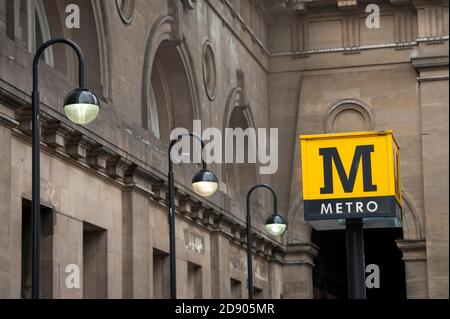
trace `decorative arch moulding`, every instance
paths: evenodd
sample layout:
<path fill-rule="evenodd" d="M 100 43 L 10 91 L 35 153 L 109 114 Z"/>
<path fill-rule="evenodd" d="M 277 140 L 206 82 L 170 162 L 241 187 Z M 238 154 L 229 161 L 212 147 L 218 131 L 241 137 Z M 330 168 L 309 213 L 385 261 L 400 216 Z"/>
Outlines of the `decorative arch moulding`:
<path fill-rule="evenodd" d="M 124 24 L 129 25 L 133 22 L 134 17 L 135 5 L 135 0 L 115 0 L 117 10 L 121 19 Z"/>
<path fill-rule="evenodd" d="M 325 129 L 326 133 L 333 133 L 339 131 L 336 125 L 340 115 L 341 116 L 347 112 L 355 112 L 360 115 L 363 121 L 362 126 L 362 131 L 371 131 L 375 129 L 375 119 L 372 111 L 370 107 L 365 103 L 357 99 L 350 98 L 341 100 L 333 104 L 329 109 L 326 118 L 325 125 Z"/>
<path fill-rule="evenodd" d="M 196 5 L 197 0 L 182 0 L 182 2 L 185 8 L 191 10 L 193 10 L 195 7 L 195 3 Z"/>
<path fill-rule="evenodd" d="M 205 90 L 207 95 L 210 100 L 214 100 L 215 98 L 217 83 L 217 71 L 214 51 L 211 43 L 207 40 L 206 40 L 203 47 L 202 56 L 202 63 L 203 79 Z"/>

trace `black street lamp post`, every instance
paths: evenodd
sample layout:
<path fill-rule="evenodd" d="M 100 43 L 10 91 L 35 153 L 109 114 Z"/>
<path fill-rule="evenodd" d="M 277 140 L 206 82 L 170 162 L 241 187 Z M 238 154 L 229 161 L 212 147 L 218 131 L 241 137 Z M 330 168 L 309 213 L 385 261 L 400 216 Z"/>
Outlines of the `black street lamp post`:
<path fill-rule="evenodd" d="M 253 187 L 248 191 L 247 196 L 247 219 L 246 217 L 247 227 L 246 231 L 247 233 L 247 252 L 248 290 L 248 298 L 253 300 L 253 277 L 252 248 L 251 223 L 250 198 L 252 192 L 259 188 L 265 188 L 271 191 L 273 198 L 273 213 L 267 220 L 265 225 L 266 231 L 275 236 L 280 236 L 285 232 L 286 228 L 286 224 L 283 218 L 278 214 L 277 209 L 277 198 L 276 194 L 272 188 L 268 185 L 264 184 L 260 184 Z"/>
<path fill-rule="evenodd" d="M 84 58 L 81 50 L 77 44 L 68 39 L 61 38 L 49 40 L 45 43 L 36 51 L 33 61 L 33 80 L 32 103 L 32 244 L 32 299 L 39 299 L 39 294 L 40 252 L 40 153 L 40 109 L 38 71 L 40 58 L 42 54 L 49 46 L 59 43 L 68 45 L 76 52 L 79 62 L 79 87 L 68 94 L 64 102 L 64 110 L 67 117 L 73 122 L 77 124 L 86 124 L 94 120 L 99 113 L 100 107 L 98 98 L 90 91 L 84 87 Z"/>
<path fill-rule="evenodd" d="M 202 154 L 201 158 L 202 162 L 202 169 L 193 176 L 192 185 L 195 192 L 201 196 L 206 197 L 213 195 L 217 189 L 218 185 L 217 177 L 212 172 L 207 169 L 207 165 L 203 158 L 204 144 L 200 137 L 192 133 L 178 136 L 177 139 L 172 140 L 169 146 L 168 155 L 168 166 L 169 170 L 168 172 L 169 202 L 169 225 L 170 247 L 170 283 L 171 287 L 170 292 L 171 299 L 177 299 L 176 289 L 176 247 L 175 224 L 174 197 L 175 197 L 174 190 L 174 182 L 173 163 L 171 154 L 173 146 L 185 136 L 189 136 L 198 140 L 201 144 L 201 150 Z"/>

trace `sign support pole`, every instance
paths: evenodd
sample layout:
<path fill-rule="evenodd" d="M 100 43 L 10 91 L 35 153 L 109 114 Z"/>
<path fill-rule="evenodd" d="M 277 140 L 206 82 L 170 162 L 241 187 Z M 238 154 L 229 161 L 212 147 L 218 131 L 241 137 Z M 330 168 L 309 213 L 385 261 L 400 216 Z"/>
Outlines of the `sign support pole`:
<path fill-rule="evenodd" d="M 348 284 L 348 293 L 349 299 L 366 299 L 365 274 L 364 250 L 363 221 L 360 217 L 355 219 L 347 219 L 346 224 L 346 234 L 347 256 Z"/>

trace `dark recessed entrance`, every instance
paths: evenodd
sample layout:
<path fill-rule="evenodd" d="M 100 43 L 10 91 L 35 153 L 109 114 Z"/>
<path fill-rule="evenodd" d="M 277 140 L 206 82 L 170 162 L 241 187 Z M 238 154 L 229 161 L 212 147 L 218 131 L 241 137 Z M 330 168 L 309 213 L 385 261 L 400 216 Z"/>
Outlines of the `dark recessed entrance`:
<path fill-rule="evenodd" d="M 368 299 L 406 299 L 406 293 L 405 272 L 400 250 L 396 246 L 395 240 L 402 238 L 402 229 L 386 228 L 388 229 L 372 229 L 364 231 L 365 249 L 365 265 L 374 264 L 378 265 L 380 272 L 380 288 L 376 289 L 374 288 L 366 290 Z M 316 265 L 313 271 L 314 294 L 314 298 L 319 299 L 347 299 L 346 239 L 344 230 L 332 231 L 312 231 L 312 242 L 320 248 L 319 253 L 315 260 Z"/>

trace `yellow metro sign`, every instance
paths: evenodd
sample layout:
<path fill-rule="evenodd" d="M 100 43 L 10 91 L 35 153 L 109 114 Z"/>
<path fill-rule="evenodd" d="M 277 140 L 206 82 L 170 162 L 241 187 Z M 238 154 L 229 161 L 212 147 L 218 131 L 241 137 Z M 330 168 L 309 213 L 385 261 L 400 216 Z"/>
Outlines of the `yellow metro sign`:
<path fill-rule="evenodd" d="M 300 136 L 301 143 L 302 177 L 305 219 L 310 221 L 355 218 L 377 218 L 398 217 L 399 212 L 402 204 L 399 163 L 399 147 L 391 131 L 345 133 L 310 135 Z"/>

